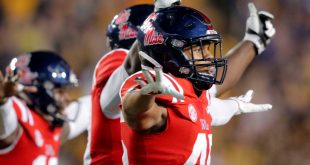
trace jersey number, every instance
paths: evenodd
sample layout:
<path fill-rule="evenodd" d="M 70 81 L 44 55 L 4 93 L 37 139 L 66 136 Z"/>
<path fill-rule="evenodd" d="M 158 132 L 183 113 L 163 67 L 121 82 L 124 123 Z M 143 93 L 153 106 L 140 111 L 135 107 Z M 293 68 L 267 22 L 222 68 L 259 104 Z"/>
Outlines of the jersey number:
<path fill-rule="evenodd" d="M 187 165 L 189 165 L 196 164 L 200 156 L 200 159 L 199 164 L 202 165 L 206 165 L 204 164 L 210 165 L 210 160 L 211 160 L 210 156 L 212 143 L 212 134 L 208 134 L 208 138 L 207 138 L 205 133 L 199 133 L 197 136 L 197 138 L 193 147 L 192 153 L 184 164 Z M 124 164 L 128 164 L 128 162 L 127 149 L 122 140 L 122 144 L 124 151 L 122 159 Z M 207 163 L 206 161 L 207 158 Z M 207 149 L 208 147 L 208 151 Z"/>
<path fill-rule="evenodd" d="M 205 133 L 199 133 L 196 140 L 191 154 L 185 163 L 185 165 L 196 164 L 200 156 L 200 159 L 199 164 L 201 165 L 205 165 L 205 164 L 209 165 L 210 163 L 210 157 L 212 142 L 212 134 L 209 134 L 207 138 Z M 206 160 L 207 158 L 207 162 L 206 164 Z M 208 151 L 207 149 L 208 146 Z M 209 143 L 209 147 L 208 145 Z"/>
<path fill-rule="evenodd" d="M 35 165 L 57 165 L 58 163 L 58 161 L 56 157 L 51 157 L 48 159 L 46 155 L 39 155 L 33 162 L 32 164 Z"/>

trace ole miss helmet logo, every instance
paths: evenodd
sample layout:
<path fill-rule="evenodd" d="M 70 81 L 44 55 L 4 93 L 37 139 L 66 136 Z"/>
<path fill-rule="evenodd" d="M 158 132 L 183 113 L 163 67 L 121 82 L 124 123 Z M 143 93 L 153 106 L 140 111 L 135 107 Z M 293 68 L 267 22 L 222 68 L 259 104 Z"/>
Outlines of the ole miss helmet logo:
<path fill-rule="evenodd" d="M 162 34 L 157 32 L 153 29 L 150 29 L 146 32 L 144 40 L 144 44 L 145 46 L 147 45 L 151 45 L 162 44 L 164 41 L 164 39 Z"/>
<path fill-rule="evenodd" d="M 7 73 L 10 70 L 14 71 L 16 69 L 19 76 L 19 82 L 26 84 L 31 84 L 38 76 L 39 75 L 35 72 L 32 72 L 28 66 L 30 62 L 31 56 L 28 56 L 23 54 L 18 57 L 19 58 L 14 58 L 11 62 L 9 66 L 6 69 Z"/>
<path fill-rule="evenodd" d="M 129 26 L 127 25 L 129 24 L 126 23 L 119 25 L 119 38 L 120 40 L 124 40 L 129 39 L 136 38 L 138 33 L 136 30 Z"/>

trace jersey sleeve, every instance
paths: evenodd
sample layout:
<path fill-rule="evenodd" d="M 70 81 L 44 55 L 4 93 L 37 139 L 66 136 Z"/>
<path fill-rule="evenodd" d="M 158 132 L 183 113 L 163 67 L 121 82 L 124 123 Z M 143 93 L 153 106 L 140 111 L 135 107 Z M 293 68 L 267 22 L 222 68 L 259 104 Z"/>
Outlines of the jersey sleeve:
<path fill-rule="evenodd" d="M 120 93 L 119 94 L 121 98 L 122 101 L 123 99 L 126 94 L 126 93 L 140 89 L 141 89 L 141 88 L 135 80 L 138 77 L 144 77 L 142 72 L 140 71 L 136 73 L 127 78 L 122 85 L 120 89 Z"/>
<path fill-rule="evenodd" d="M 128 52 L 127 50 L 123 49 L 117 49 L 108 53 L 102 57 L 96 65 L 93 77 L 93 88 L 97 86 L 100 87 L 105 85 L 111 75 L 123 62 Z"/>
<path fill-rule="evenodd" d="M 87 130 L 88 125 L 90 124 L 91 106 L 91 97 L 90 95 L 86 95 L 86 96 L 81 97 L 77 100 L 73 102 L 72 101 L 66 109 L 65 108 L 65 113 L 67 116 L 69 120 L 68 122 L 69 126 L 69 131 L 68 138 L 69 140 L 74 138 L 81 134 L 82 133 Z"/>

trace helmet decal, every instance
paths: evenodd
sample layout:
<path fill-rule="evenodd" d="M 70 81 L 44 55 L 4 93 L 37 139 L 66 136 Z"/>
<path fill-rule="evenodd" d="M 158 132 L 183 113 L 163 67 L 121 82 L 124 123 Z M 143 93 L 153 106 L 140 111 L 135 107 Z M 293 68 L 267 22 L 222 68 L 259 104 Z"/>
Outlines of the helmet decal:
<path fill-rule="evenodd" d="M 19 57 L 20 58 L 14 58 L 12 59 L 10 64 L 8 68 L 7 67 L 7 71 L 9 70 L 14 71 L 17 67 L 18 69 L 16 74 L 20 76 L 19 81 L 24 84 L 29 84 L 33 83 L 34 80 L 38 77 L 38 73 L 34 72 L 32 72 L 28 66 L 30 62 L 31 58 L 31 55 L 26 54 L 24 54 Z"/>
<path fill-rule="evenodd" d="M 107 38 L 107 42 L 108 46 L 112 49 L 121 48 L 125 49 L 129 49 L 134 42 L 138 34 L 138 30 L 140 26 L 141 26 L 143 22 L 154 10 L 154 5 L 146 4 L 142 4 L 140 5 L 136 5 L 129 7 L 117 14 L 108 26 L 106 34 Z"/>
<path fill-rule="evenodd" d="M 126 23 L 119 25 L 119 38 L 120 40 L 124 40 L 129 39 L 136 38 L 138 33 L 136 30 L 129 26 L 127 25 L 129 24 Z"/>
<path fill-rule="evenodd" d="M 153 29 L 151 29 L 147 31 L 145 35 L 144 42 L 144 44 L 145 46 L 150 45 L 162 44 L 164 41 L 164 39 L 162 34 L 157 32 Z"/>

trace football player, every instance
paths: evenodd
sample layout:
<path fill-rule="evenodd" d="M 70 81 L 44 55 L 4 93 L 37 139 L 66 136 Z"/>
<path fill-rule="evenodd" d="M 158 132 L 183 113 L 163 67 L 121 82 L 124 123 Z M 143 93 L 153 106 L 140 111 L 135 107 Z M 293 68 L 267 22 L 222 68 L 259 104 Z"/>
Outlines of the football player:
<path fill-rule="evenodd" d="M 215 84 L 222 84 L 225 78 L 227 63 L 227 59 L 222 57 L 221 47 L 222 41 L 221 36 L 216 32 L 207 16 L 196 10 L 191 8 L 178 6 L 160 10 L 156 13 L 152 13 L 143 24 L 138 34 L 138 44 L 141 51 L 139 53 L 142 65 L 142 71 L 136 73 L 126 79 L 122 86 L 120 91 L 122 112 L 121 119 L 121 136 L 124 153 L 122 158 L 124 164 L 159 164 L 163 162 L 170 164 L 209 164 L 212 141 L 211 120 L 217 116 L 212 116 L 211 112 L 212 108 L 208 107 L 211 101 L 208 90 Z M 271 109 L 271 104 L 253 106 L 250 111 L 257 110 L 259 111 Z M 239 105 L 243 104 L 254 105 L 238 100 L 241 98 L 234 98 Z M 233 114 L 245 112 L 239 106 Z M 248 93 L 244 98 L 248 97 L 252 93 Z M 221 117 L 226 117 L 224 112 Z M 261 23 L 256 17 L 257 23 Z"/>
<path fill-rule="evenodd" d="M 71 134 L 70 132 L 76 130 L 69 125 L 70 121 L 66 117 L 63 110 L 69 105 L 69 99 L 66 89 L 77 84 L 77 80 L 66 61 L 60 57 L 57 53 L 49 51 L 35 51 L 29 53 L 23 54 L 15 58 L 13 58 L 7 69 L 7 73 L 4 78 L 0 71 L 0 164 L 31 164 L 35 165 L 48 164 L 58 164 L 58 154 L 61 142 L 64 142 L 68 137 L 73 138 L 75 133 Z"/>
<path fill-rule="evenodd" d="M 89 132 L 88 143 L 87 149 L 85 153 L 85 164 L 96 164 L 96 162 L 101 162 L 105 159 L 110 163 L 116 161 L 110 157 L 110 156 L 118 152 L 114 152 L 116 147 L 122 145 L 116 140 L 120 135 L 114 130 L 120 128 L 117 124 L 119 121 L 119 108 L 118 106 L 120 99 L 117 93 L 122 83 L 128 76 L 141 69 L 138 55 L 139 50 L 137 42 L 135 42 L 129 51 L 122 49 L 116 49 L 104 56 L 97 65 L 93 81 L 93 101 L 92 124 L 91 128 Z M 252 96 L 252 91 L 248 91 L 246 95 L 232 98 L 231 100 L 221 100 L 213 97 L 211 107 L 210 107 L 213 119 L 212 125 L 222 125 L 229 121 L 233 115 L 243 113 L 261 111 L 270 109 L 270 105 L 258 105 L 250 103 Z M 123 11 L 118 15 L 117 15 L 109 26 L 107 33 L 111 49 L 120 48 L 124 48 L 129 49 L 130 45 L 134 42 L 133 31 L 132 29 L 137 29 L 137 27 L 127 26 L 123 26 L 115 23 L 128 17 L 128 25 L 134 25 L 130 22 L 131 16 L 123 16 L 129 13 L 128 11 Z M 237 64 L 243 71 L 255 55 L 255 48 L 253 43 L 244 40 L 229 53 L 229 58 L 234 59 L 242 58 L 245 62 L 241 65 Z M 258 17 L 250 17 L 259 23 L 255 25 L 260 26 L 265 23 L 260 21 Z M 226 90 L 230 88 L 230 85 L 222 90 L 220 88 L 218 93 Z M 179 1 L 173 1 L 172 5 L 178 5 Z M 118 38 L 121 37 L 124 39 L 124 36 L 131 36 L 125 40 Z M 228 72 L 227 78 L 228 77 L 234 72 Z M 155 7 L 158 10 L 165 7 Z M 126 55 L 126 60 L 122 64 L 122 59 L 123 61 Z M 155 5 L 159 3 L 161 1 L 156 1 Z M 215 90 L 211 90 L 214 96 Z M 247 25 L 247 29 L 252 28 Z M 231 78 L 239 77 L 236 75 Z M 134 13 L 133 9 L 130 13 Z M 144 14 L 140 13 L 141 17 Z"/>
<path fill-rule="evenodd" d="M 150 14 L 154 11 L 154 5 L 142 4 L 129 7 L 117 14 L 109 25 L 107 31 L 107 42 L 112 50 L 105 54 L 99 61 L 96 66 L 93 77 L 92 98 L 92 104 L 91 125 L 88 132 L 88 139 L 87 148 L 84 155 L 84 164 L 121 164 L 122 148 L 120 141 L 120 123 L 119 116 L 120 112 L 118 107 L 110 106 L 111 104 L 115 105 L 119 105 L 118 92 L 121 85 L 117 85 L 129 76 L 122 65 L 122 64 L 127 55 L 133 53 L 139 53 L 134 49 L 129 50 L 136 38 L 138 32 L 138 28 L 148 16 Z M 118 75 L 113 78 L 117 79 L 110 80 L 115 83 L 110 89 L 103 90 L 111 74 L 116 70 L 120 70 Z M 102 98 L 103 93 L 110 94 L 107 98 Z M 132 66 L 138 66 L 140 64 L 135 64 Z M 135 69 L 132 70 L 139 70 L 139 68 Z"/>

